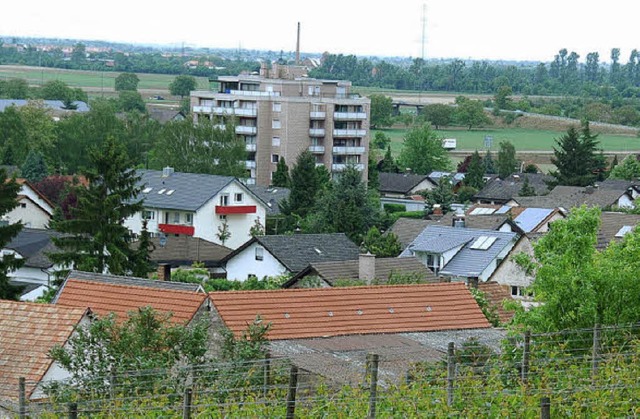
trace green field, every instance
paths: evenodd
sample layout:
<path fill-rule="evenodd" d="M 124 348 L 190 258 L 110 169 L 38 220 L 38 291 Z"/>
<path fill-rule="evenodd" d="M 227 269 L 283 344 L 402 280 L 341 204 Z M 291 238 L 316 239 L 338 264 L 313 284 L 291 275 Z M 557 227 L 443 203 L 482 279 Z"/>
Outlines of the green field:
<path fill-rule="evenodd" d="M 556 138 L 560 137 L 565 132 L 546 130 L 538 130 L 518 128 L 507 128 L 503 129 L 461 130 L 438 130 L 437 134 L 442 138 L 457 138 L 457 150 L 485 150 L 484 139 L 487 135 L 493 137 L 491 150 L 498 150 L 500 141 L 508 140 L 513 143 L 517 151 L 552 151 Z M 640 150 L 640 138 L 628 136 L 608 134 L 599 134 L 598 139 L 604 151 L 635 151 Z M 372 139 L 377 131 L 381 131 L 391 138 L 392 152 L 396 155 L 400 152 L 406 129 L 392 128 L 394 129 L 372 130 Z"/>
<path fill-rule="evenodd" d="M 0 80 L 5 79 L 18 78 L 25 79 L 32 85 L 41 85 L 51 80 L 60 80 L 72 87 L 79 87 L 93 91 L 103 89 L 114 89 L 115 79 L 121 72 L 106 71 L 102 72 L 96 71 L 71 70 L 36 67 L 0 66 Z M 168 91 L 169 84 L 175 79 L 176 75 L 155 74 L 137 73 L 140 80 L 138 87 L 139 89 L 160 90 Z M 204 77 L 196 77 L 198 85 L 198 89 L 209 89 L 209 84 L 208 79 Z"/>

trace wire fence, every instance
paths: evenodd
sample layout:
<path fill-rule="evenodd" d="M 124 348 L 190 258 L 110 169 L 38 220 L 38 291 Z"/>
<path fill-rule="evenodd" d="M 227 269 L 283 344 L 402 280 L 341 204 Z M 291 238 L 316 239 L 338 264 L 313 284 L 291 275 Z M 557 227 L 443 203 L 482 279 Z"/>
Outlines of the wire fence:
<path fill-rule="evenodd" d="M 403 348 L 399 347 L 296 355 L 289 357 L 271 357 L 249 362 L 218 363 L 161 370 L 133 371 L 42 385 L 27 380 L 16 382 L 0 382 L 0 394 L 13 394 L 12 401 L 0 400 L 0 405 L 11 415 L 18 417 L 141 417 L 176 418 L 206 417 L 219 418 L 242 417 L 434 417 L 469 416 L 550 417 L 554 416 L 637 417 L 640 413 L 640 326 L 600 327 L 545 334 L 521 333 L 486 344 L 473 339 L 460 344 L 449 343 L 446 349 Z"/>

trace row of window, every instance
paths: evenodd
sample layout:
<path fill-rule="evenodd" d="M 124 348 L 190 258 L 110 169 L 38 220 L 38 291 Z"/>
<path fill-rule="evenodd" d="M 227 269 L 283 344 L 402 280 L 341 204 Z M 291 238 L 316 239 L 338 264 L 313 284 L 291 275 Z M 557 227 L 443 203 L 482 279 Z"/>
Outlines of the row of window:
<path fill-rule="evenodd" d="M 223 194 L 221 195 L 220 196 L 220 206 L 225 206 L 229 205 L 229 195 L 227 194 Z M 243 193 L 234 193 L 234 203 L 242 203 L 243 199 Z"/>

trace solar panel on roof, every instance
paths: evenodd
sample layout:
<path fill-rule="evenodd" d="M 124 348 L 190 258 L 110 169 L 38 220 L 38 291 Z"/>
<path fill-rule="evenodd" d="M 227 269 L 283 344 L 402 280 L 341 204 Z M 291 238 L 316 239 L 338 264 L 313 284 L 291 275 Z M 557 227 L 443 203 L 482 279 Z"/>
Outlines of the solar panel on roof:
<path fill-rule="evenodd" d="M 497 214 L 506 214 L 511 208 L 510 206 L 504 205 L 495 212 Z"/>
<path fill-rule="evenodd" d="M 496 237 L 486 236 L 480 236 L 479 238 L 474 241 L 474 242 L 470 247 L 471 249 L 480 250 L 486 250 L 491 247 L 491 246 L 497 239 Z"/>

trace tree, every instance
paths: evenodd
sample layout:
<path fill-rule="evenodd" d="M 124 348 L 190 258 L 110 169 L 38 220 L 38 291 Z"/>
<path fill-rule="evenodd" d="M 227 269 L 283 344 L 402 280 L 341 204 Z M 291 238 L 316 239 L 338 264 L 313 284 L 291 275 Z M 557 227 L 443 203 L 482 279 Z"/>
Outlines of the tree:
<path fill-rule="evenodd" d="M 75 189 L 78 197 L 78 206 L 71 212 L 74 218 L 53 223 L 53 228 L 68 235 L 52 239 L 60 251 L 49 256 L 53 262 L 77 269 L 92 272 L 107 272 L 118 275 L 127 274 L 131 272 L 136 262 L 136 256 L 129 246 L 130 232 L 123 224 L 125 219 L 142 210 L 142 201 L 137 199 L 140 194 L 140 189 L 136 184 L 139 178 L 131 168 L 123 145 L 110 136 L 100 147 L 91 147 L 89 154 L 91 166 L 84 174 L 89 184 L 87 188 L 79 187 Z"/>
<path fill-rule="evenodd" d="M 21 168 L 21 175 L 28 180 L 33 183 L 39 182 L 45 177 L 47 176 L 47 168 L 43 157 L 41 153 L 33 150 L 31 150 L 27 156 Z"/>
<path fill-rule="evenodd" d="M 23 287 L 16 286 L 9 283 L 8 273 L 21 267 L 24 263 L 24 259 L 18 259 L 13 255 L 7 254 L 0 257 L 0 300 L 4 299 L 9 300 L 18 300 Z M 7 179 L 7 175 L 5 169 L 0 169 L 0 218 L 9 212 L 18 205 L 17 196 L 21 186 L 16 183 L 15 178 Z M 0 224 L 0 248 L 6 248 L 11 241 L 20 231 L 23 227 L 21 223 L 17 223 L 6 225 Z"/>
<path fill-rule="evenodd" d="M 554 183 L 569 186 L 587 186 L 597 179 L 599 173 L 605 170 L 605 163 L 602 157 L 597 153 L 598 149 L 597 135 L 591 134 L 588 121 L 584 121 L 580 133 L 574 127 L 570 127 L 565 135 L 556 140 L 557 147 L 554 147 L 554 156 L 550 161 L 556 166 L 557 170 L 551 174 L 555 179 Z"/>
<path fill-rule="evenodd" d="M 393 109 L 392 98 L 381 94 L 373 94 L 369 96 L 371 101 L 370 110 L 370 124 L 372 128 L 387 127 L 392 125 L 392 119 Z"/>
<path fill-rule="evenodd" d="M 507 141 L 500 141 L 500 148 L 498 153 L 497 164 L 498 174 L 501 179 L 505 179 L 516 171 L 517 164 L 515 148 L 511 142 Z"/>
<path fill-rule="evenodd" d="M 494 162 L 491 151 L 487 150 L 486 154 L 483 160 L 485 173 L 488 174 L 496 174 L 497 170 L 496 170 Z"/>
<path fill-rule="evenodd" d="M 398 166 L 391 153 L 390 145 L 389 145 L 385 154 L 382 160 L 379 165 L 380 172 L 387 173 L 399 173 L 400 171 Z"/>
<path fill-rule="evenodd" d="M 434 131 L 429 125 L 426 124 L 420 127 L 417 127 L 409 131 L 405 136 L 402 150 L 398 159 L 401 167 L 411 169 L 414 174 L 428 174 L 435 170 L 447 170 L 451 166 L 451 162 L 448 152 L 443 148 L 441 139 L 439 139 Z"/>
<path fill-rule="evenodd" d="M 382 234 L 374 225 L 367 232 L 363 239 L 362 247 L 364 251 L 369 252 L 379 258 L 386 257 L 397 257 L 402 251 L 402 247 L 397 236 L 393 233 Z"/>
<path fill-rule="evenodd" d="M 610 171 L 609 178 L 614 179 L 635 180 L 640 177 L 640 163 L 634 154 L 626 156 L 621 163 L 614 166 L 612 170 Z"/>
<path fill-rule="evenodd" d="M 484 185 L 484 178 L 485 168 L 482 161 L 482 158 L 477 149 L 471 157 L 470 161 L 464 180 L 465 185 L 474 188 L 478 189 L 482 189 Z"/>
<path fill-rule="evenodd" d="M 135 312 L 130 312 L 126 319 L 119 319 L 113 314 L 98 318 L 76 329 L 74 333 L 65 346 L 55 346 L 49 353 L 50 357 L 71 374 L 69 385 L 101 394 L 107 394 L 112 384 L 108 377 L 121 377 L 126 375 L 127 379 L 118 382 L 119 389 L 125 393 L 151 392 L 158 385 L 174 382 L 178 379 L 174 374 L 168 382 L 172 367 L 188 365 L 199 365 L 206 361 L 207 341 L 206 324 L 200 323 L 188 326 L 174 323 L 171 319 L 171 314 L 158 313 L 150 307 L 144 307 Z M 154 370 L 154 374 L 128 374 L 134 371 L 149 371 Z"/>
<path fill-rule="evenodd" d="M 8 149 L 11 156 L 11 163 L 19 166 L 23 165 L 29 151 L 33 150 L 39 152 L 46 157 L 51 156 L 55 149 L 56 135 L 56 123 L 52 118 L 51 111 L 40 102 L 31 102 L 19 108 L 12 105 L 0 114 L 0 145 L 4 149 L 6 161 Z"/>
<path fill-rule="evenodd" d="M 257 217 L 254 222 L 253 226 L 251 227 L 249 232 L 249 236 L 254 237 L 261 236 L 265 235 L 265 229 L 264 225 L 260 222 L 260 217 Z"/>
<path fill-rule="evenodd" d="M 431 190 L 424 191 L 423 195 L 425 198 L 425 208 L 428 214 L 432 213 L 434 205 L 439 204 L 444 214 L 451 210 L 451 205 L 454 200 L 453 186 L 452 185 L 451 178 L 447 176 L 442 176 L 439 181 L 437 186 Z"/>
<path fill-rule="evenodd" d="M 303 219 L 312 210 L 316 203 L 316 197 L 321 188 L 318 173 L 315 166 L 315 157 L 307 150 L 300 154 L 296 160 L 296 164 L 291 170 L 291 182 L 290 187 L 291 191 L 289 197 L 281 202 L 281 209 L 282 213 L 288 216 L 295 215 Z"/>
<path fill-rule="evenodd" d="M 140 80 L 138 76 L 134 73 L 127 72 L 123 72 L 118 75 L 115 79 L 115 90 L 119 92 L 124 91 L 137 91 L 138 85 Z"/>
<path fill-rule="evenodd" d="M 146 113 L 146 106 L 141 94 L 136 91 L 126 90 L 121 90 L 118 95 L 119 107 L 125 112 L 137 111 L 142 113 Z"/>
<path fill-rule="evenodd" d="M 273 174 L 272 181 L 272 185 L 276 187 L 285 187 L 285 188 L 289 187 L 290 182 L 290 178 L 289 169 L 285 161 L 285 157 L 280 157 L 276 166 L 276 170 Z"/>
<path fill-rule="evenodd" d="M 197 85 L 196 79 L 192 76 L 186 75 L 179 75 L 169 84 L 169 90 L 172 95 L 180 96 L 182 97 L 189 96 L 191 91 L 195 90 Z"/>
<path fill-rule="evenodd" d="M 367 177 L 367 188 L 378 191 L 380 186 L 379 173 L 377 169 L 375 159 L 370 152 L 368 156 Z"/>
<path fill-rule="evenodd" d="M 467 126 L 470 131 L 473 127 L 480 127 L 491 123 L 489 117 L 485 114 L 482 102 L 476 100 L 472 100 L 462 96 L 456 98 L 457 105 L 454 116 L 455 119 L 459 124 Z"/>
<path fill-rule="evenodd" d="M 470 202 L 477 193 L 478 189 L 474 187 L 468 186 L 462 186 L 457 190 L 456 197 L 456 201 L 459 203 L 466 203 Z"/>
<path fill-rule="evenodd" d="M 512 100 L 510 96 L 514 93 L 513 92 L 511 86 L 507 85 L 503 85 L 499 87 L 494 96 L 494 105 L 496 110 L 506 110 L 511 109 L 511 104 Z"/>
<path fill-rule="evenodd" d="M 308 213 L 305 221 L 306 231 L 317 233 L 333 233 L 340 232 L 344 233 L 353 241 L 357 243 L 361 241 L 362 237 L 378 218 L 380 206 L 376 191 L 367 189 L 366 185 L 362 180 L 362 173 L 353 166 L 348 166 L 334 182 L 333 186 L 322 195 L 312 213 Z"/>
<path fill-rule="evenodd" d="M 228 225 L 227 220 L 225 219 L 222 224 L 218 226 L 218 231 L 215 236 L 219 239 L 223 246 L 224 246 L 225 242 L 231 237 L 231 232 Z"/>
<path fill-rule="evenodd" d="M 148 220 L 144 219 L 142 223 L 142 227 L 133 258 L 134 262 L 131 274 L 136 277 L 140 277 L 145 278 L 147 275 L 155 270 L 155 264 L 151 260 L 151 254 L 155 249 L 155 245 L 151 242 L 147 224 L 148 224 Z"/>
<path fill-rule="evenodd" d="M 29 86 L 26 80 L 14 78 L 6 81 L 3 88 L 2 97 L 9 99 L 29 99 Z"/>
<path fill-rule="evenodd" d="M 389 146 L 391 141 L 389 137 L 382 132 L 381 131 L 377 131 L 374 136 L 373 143 L 376 148 L 383 150 Z"/>
<path fill-rule="evenodd" d="M 535 189 L 530 184 L 528 176 L 525 175 L 523 184 L 519 192 L 519 196 L 524 196 L 522 197 L 531 196 L 535 196 L 537 195 Z"/>
<path fill-rule="evenodd" d="M 75 93 L 74 89 L 70 88 L 66 83 L 60 80 L 51 80 L 44 84 L 41 90 L 41 94 L 43 99 L 48 100 L 58 100 L 62 101 L 71 100 L 71 101 L 76 100 Z"/>
<path fill-rule="evenodd" d="M 432 105 L 427 105 L 423 108 L 422 113 L 424 116 L 426 121 L 428 121 L 433 124 L 436 130 L 443 126 L 447 126 L 451 124 L 452 118 L 454 113 L 454 109 L 452 106 L 444 104 L 434 104 Z"/>
<path fill-rule="evenodd" d="M 245 143 L 235 133 L 235 128 L 230 120 L 226 125 L 221 126 L 212 121 L 204 119 L 195 124 L 189 118 L 182 121 L 173 121 L 164 125 L 154 147 L 150 164 L 152 168 L 160 169 L 166 166 L 174 167 L 176 171 L 233 176 L 241 178 L 247 177 L 245 163 L 247 156 Z"/>

